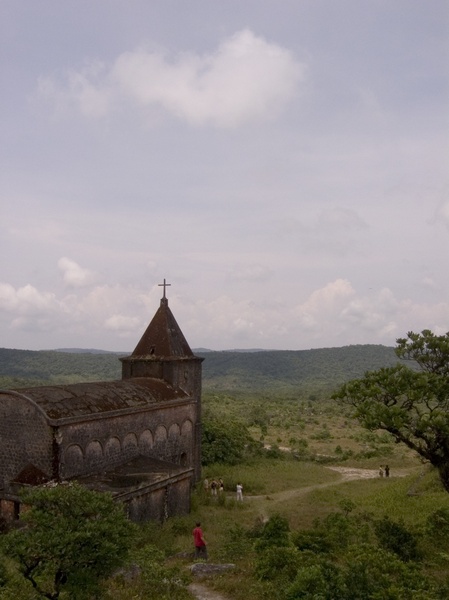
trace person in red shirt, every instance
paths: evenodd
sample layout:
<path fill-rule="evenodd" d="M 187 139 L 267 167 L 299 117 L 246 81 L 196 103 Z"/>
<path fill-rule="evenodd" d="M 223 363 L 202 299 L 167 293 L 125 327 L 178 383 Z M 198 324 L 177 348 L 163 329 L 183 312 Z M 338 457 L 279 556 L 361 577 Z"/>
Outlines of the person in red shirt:
<path fill-rule="evenodd" d="M 202 529 L 201 528 L 201 523 L 197 522 L 195 527 L 192 532 L 194 540 L 195 552 L 195 559 L 200 558 L 204 558 L 206 561 L 208 557 L 207 554 L 207 544 L 204 538 Z"/>

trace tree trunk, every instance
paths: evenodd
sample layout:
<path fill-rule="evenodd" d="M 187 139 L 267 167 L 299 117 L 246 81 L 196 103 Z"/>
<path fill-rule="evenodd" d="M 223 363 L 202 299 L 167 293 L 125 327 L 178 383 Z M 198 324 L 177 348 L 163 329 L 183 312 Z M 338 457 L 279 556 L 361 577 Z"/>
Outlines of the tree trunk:
<path fill-rule="evenodd" d="M 449 491 L 449 461 L 446 461 L 448 462 L 441 463 L 437 466 L 439 474 L 439 476 L 443 486 L 448 493 Z"/>

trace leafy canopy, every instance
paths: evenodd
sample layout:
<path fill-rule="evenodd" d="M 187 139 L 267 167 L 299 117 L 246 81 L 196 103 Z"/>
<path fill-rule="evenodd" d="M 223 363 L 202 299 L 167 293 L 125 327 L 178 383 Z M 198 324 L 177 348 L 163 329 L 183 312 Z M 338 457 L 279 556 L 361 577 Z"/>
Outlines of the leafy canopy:
<path fill-rule="evenodd" d="M 449 492 L 449 332 L 444 335 L 437 336 L 429 330 L 424 330 L 420 333 L 409 332 L 406 338 L 398 338 L 396 352 L 399 358 L 413 362 L 409 366 L 402 364 L 366 373 L 364 377 L 344 384 L 332 397 L 354 407 L 354 414 L 363 426 L 371 430 L 382 429 L 392 434 L 397 442 L 403 443 L 437 468 L 444 488 Z"/>
<path fill-rule="evenodd" d="M 50 600 L 57 600 L 62 592 L 67 592 L 70 598 L 88 598 L 97 591 L 100 580 L 110 575 L 124 560 L 132 541 L 135 526 L 127 519 L 121 504 L 115 503 L 110 495 L 90 491 L 77 484 L 63 484 L 52 487 L 34 488 L 24 493 L 22 499 L 29 508 L 21 518 L 25 526 L 2 536 L 2 550 L 18 564 L 19 571 L 39 595 Z"/>
<path fill-rule="evenodd" d="M 237 421 L 229 419 L 224 423 L 216 419 L 206 419 L 203 421 L 202 440 L 202 464 L 207 465 L 215 463 L 221 463 L 233 465 L 239 463 L 243 458 L 246 445 L 252 441 L 247 429 L 243 424 Z"/>

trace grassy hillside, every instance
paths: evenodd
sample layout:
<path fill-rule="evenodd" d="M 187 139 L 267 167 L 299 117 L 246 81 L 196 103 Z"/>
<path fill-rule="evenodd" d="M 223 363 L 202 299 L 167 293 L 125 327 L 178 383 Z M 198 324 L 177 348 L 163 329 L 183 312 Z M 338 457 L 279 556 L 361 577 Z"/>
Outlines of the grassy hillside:
<path fill-rule="evenodd" d="M 330 348 L 299 351 L 250 351 L 246 352 L 230 351 L 217 352 L 203 351 L 203 384 L 205 389 L 213 391 L 242 392 L 291 393 L 300 386 L 334 387 L 342 382 L 362 376 L 367 371 L 394 364 L 398 361 L 393 348 L 379 345 L 356 345 L 339 348 Z M 60 384 L 87 381 L 115 380 L 121 378 L 121 365 L 118 353 L 39 351 L 0 349 L 0 384 L 3 388 L 47 384 Z"/>

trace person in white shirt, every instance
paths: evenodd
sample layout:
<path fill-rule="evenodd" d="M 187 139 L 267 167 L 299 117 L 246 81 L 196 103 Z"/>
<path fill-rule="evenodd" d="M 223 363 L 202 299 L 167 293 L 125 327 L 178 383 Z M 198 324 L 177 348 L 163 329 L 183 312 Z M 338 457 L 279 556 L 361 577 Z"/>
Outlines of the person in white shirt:
<path fill-rule="evenodd" d="M 237 501 L 243 501 L 243 487 L 241 483 L 238 483 L 236 487 L 236 497 Z"/>

